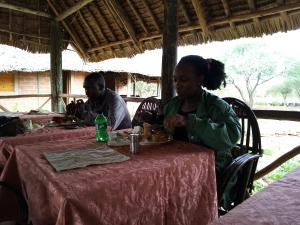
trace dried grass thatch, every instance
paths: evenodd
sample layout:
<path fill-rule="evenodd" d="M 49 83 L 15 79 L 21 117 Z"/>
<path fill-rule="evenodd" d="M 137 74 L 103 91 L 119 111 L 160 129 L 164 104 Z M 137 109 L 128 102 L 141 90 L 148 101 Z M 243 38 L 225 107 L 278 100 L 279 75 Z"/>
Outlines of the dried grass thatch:
<path fill-rule="evenodd" d="M 60 21 L 65 31 L 65 47 L 69 40 L 82 57 L 90 61 L 98 61 L 115 57 L 131 57 L 138 53 L 162 47 L 162 32 L 164 24 L 163 11 L 163 0 L 64 0 L 6 0 L 5 4 L 0 2 L 0 43 L 16 46 L 34 52 L 49 52 L 50 21 L 54 19 Z M 211 41 L 219 41 L 235 39 L 242 37 L 257 37 L 282 31 L 294 30 L 300 28 L 300 0 L 182 0 L 178 0 L 179 4 L 178 22 L 179 21 L 178 45 L 187 45 L 205 43 Z M 7 5 L 20 6 L 40 14 L 35 15 L 11 9 Z"/>

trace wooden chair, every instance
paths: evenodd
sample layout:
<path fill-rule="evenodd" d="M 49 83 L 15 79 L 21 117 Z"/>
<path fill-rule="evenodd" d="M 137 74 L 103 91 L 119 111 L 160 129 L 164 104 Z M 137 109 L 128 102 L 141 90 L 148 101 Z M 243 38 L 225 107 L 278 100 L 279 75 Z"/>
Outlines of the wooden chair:
<path fill-rule="evenodd" d="M 132 127 L 137 126 L 137 125 L 142 126 L 142 121 L 140 121 L 139 116 L 140 112 L 143 111 L 149 112 L 153 114 L 153 116 L 155 116 L 159 114 L 161 105 L 161 100 L 154 97 L 150 97 L 145 99 L 141 102 L 141 103 L 137 109 L 135 114 L 132 120 Z"/>
<path fill-rule="evenodd" d="M 17 221 L 2 221 L 1 220 L 0 225 L 32 225 L 31 222 L 28 222 L 28 208 L 27 203 L 22 194 L 16 189 L 7 183 L 3 181 L 0 181 L 0 188 L 3 188 L 14 194 L 15 197 L 17 201 L 19 208 L 19 219 L 18 217 Z"/>
<path fill-rule="evenodd" d="M 249 106 L 239 99 L 233 98 L 223 98 L 233 109 L 237 115 L 240 119 L 241 126 L 242 130 L 241 138 L 232 152 L 234 159 L 228 167 L 224 171 L 221 176 L 218 180 L 218 192 L 219 212 L 221 215 L 225 213 L 248 198 L 252 192 L 253 186 L 254 177 L 259 157 L 262 155 L 261 140 L 260 132 L 257 120 L 255 115 Z M 233 188 L 234 193 L 235 192 L 236 196 L 229 208 L 222 205 L 222 197 L 227 187 L 229 186 L 233 179 L 236 179 L 236 183 Z"/>

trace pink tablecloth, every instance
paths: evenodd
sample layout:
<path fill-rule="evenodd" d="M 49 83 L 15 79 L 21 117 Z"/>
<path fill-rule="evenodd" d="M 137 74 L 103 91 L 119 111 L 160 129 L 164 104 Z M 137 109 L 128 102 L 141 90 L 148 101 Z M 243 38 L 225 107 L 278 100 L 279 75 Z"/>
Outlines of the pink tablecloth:
<path fill-rule="evenodd" d="M 32 144 L 38 144 L 45 141 L 56 141 L 62 139 L 67 139 L 74 140 L 72 139 L 91 137 L 95 137 L 95 127 L 89 127 L 69 130 L 59 127 L 47 127 L 35 131 L 31 133 L 27 133 L 13 137 L 0 137 L 0 167 L 3 167 L 9 157 L 11 153 L 17 145 Z"/>
<path fill-rule="evenodd" d="M 32 120 L 38 122 L 46 122 L 50 121 L 55 117 L 62 117 L 66 116 L 64 114 L 52 113 L 47 114 L 43 113 L 45 114 L 24 114 L 19 116 L 20 119 L 25 120 L 25 119 L 28 120 Z"/>
<path fill-rule="evenodd" d="M 234 224 L 243 225 L 296 225 L 300 224 L 300 168 L 297 168 L 296 170 L 287 175 L 281 180 L 273 183 L 241 204 L 222 217 L 217 221 L 210 225 L 236 225 Z"/>
<path fill-rule="evenodd" d="M 205 224 L 217 218 L 217 202 L 213 151 L 200 146 L 178 142 L 155 146 L 142 146 L 140 155 L 129 155 L 128 146 L 115 148 L 120 152 L 130 156 L 130 160 L 120 163 L 93 166 L 56 173 L 42 155 L 43 152 L 56 151 L 68 149 L 82 149 L 99 145 L 92 139 L 85 139 L 63 140 L 55 142 L 43 142 L 38 145 L 30 145 L 18 146 L 12 154 L 2 174 L 2 179 L 16 186 L 23 187 L 23 191 L 27 197 L 32 221 L 34 225 L 56 224 L 56 225 L 83 224 L 91 225 L 96 224 L 108 225 L 119 224 L 172 225 L 193 224 L 198 225 Z"/>

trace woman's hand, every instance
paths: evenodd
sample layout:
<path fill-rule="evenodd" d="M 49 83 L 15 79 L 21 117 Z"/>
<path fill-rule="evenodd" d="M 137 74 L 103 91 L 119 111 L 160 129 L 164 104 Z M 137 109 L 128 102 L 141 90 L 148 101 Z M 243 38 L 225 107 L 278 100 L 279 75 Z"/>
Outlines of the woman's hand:
<path fill-rule="evenodd" d="M 172 128 L 177 127 L 186 126 L 187 122 L 187 118 L 181 115 L 171 115 L 166 118 L 165 117 L 164 123 L 164 127 L 168 128 Z"/>

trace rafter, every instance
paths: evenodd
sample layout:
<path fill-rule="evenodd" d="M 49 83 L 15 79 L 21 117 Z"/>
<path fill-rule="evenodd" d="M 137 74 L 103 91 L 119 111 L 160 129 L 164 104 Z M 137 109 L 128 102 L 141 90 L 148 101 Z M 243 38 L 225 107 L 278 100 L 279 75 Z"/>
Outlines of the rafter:
<path fill-rule="evenodd" d="M 147 2 L 147 0 L 142 0 L 142 2 L 146 8 L 147 11 L 152 19 L 153 22 L 158 32 L 159 31 L 160 33 L 160 29 L 157 21 Z"/>
<path fill-rule="evenodd" d="M 270 9 L 260 10 L 256 10 L 255 12 L 251 12 L 246 14 L 238 15 L 231 16 L 227 18 L 217 19 L 208 23 L 209 27 L 210 26 L 218 25 L 231 22 L 235 22 L 240 21 L 247 20 L 255 18 L 260 17 L 271 15 L 278 14 L 282 12 L 296 10 L 300 9 L 300 3 L 295 3 L 291 4 L 287 4 Z"/>
<path fill-rule="evenodd" d="M 113 31 L 113 30 L 107 20 L 102 14 L 98 8 L 97 7 L 97 3 L 95 6 L 95 8 L 94 8 L 98 15 L 101 22 L 102 21 L 107 26 L 114 40 L 118 40 L 117 39 Z"/>
<path fill-rule="evenodd" d="M 138 20 L 140 24 L 146 33 L 148 33 L 148 30 L 145 25 L 141 17 L 137 11 L 134 6 L 131 2 L 130 0 L 127 0 L 127 2 L 129 5 L 131 9 L 134 13 Z"/>
<path fill-rule="evenodd" d="M 100 24 L 99 23 L 95 15 L 94 14 L 93 10 L 90 8 L 89 7 L 89 12 L 91 16 L 91 20 L 92 19 L 94 24 L 95 24 L 98 31 L 101 36 L 104 40 L 106 42 L 108 42 L 107 38 L 105 37 L 107 36 L 105 36 Z"/>
<path fill-rule="evenodd" d="M 118 3 L 114 0 L 104 0 L 110 8 L 112 12 L 116 14 L 122 23 L 128 33 L 130 37 L 131 38 L 138 49 L 141 50 L 139 44 L 138 40 L 137 40 L 135 32 L 133 27 L 131 23 L 128 18 L 128 16 Z"/>
<path fill-rule="evenodd" d="M 58 17 L 54 18 L 58 21 L 64 20 L 67 17 L 76 12 L 86 5 L 95 0 L 82 0 L 66 10 L 62 13 L 56 16 Z"/>
<path fill-rule="evenodd" d="M 292 28 L 291 20 L 290 19 L 288 15 L 287 16 L 287 12 L 281 12 L 280 14 L 286 24 L 288 30 Z M 277 4 L 278 6 L 282 6 L 284 4 L 284 0 L 277 0 Z"/>
<path fill-rule="evenodd" d="M 63 21 L 61 21 L 62 24 L 71 37 L 72 37 L 74 46 L 78 51 L 80 55 L 84 58 L 88 58 L 87 57 L 84 50 L 83 49 L 83 45 L 79 37 L 73 33 L 69 26 Z M 57 10 L 52 3 L 51 0 L 47 0 L 47 1 L 53 12 L 57 15 L 59 14 Z"/>
<path fill-rule="evenodd" d="M 191 22 L 191 21 L 189 17 L 185 6 L 183 2 L 181 1 L 183 0 L 178 0 L 179 6 L 179 8 L 180 6 L 183 12 L 183 14 L 185 18 L 189 25 Z"/>
<path fill-rule="evenodd" d="M 10 4 L 6 3 L 0 2 L 0 8 L 4 8 L 13 10 L 25 13 L 34 15 L 42 17 L 51 18 L 53 17 L 50 14 L 43 12 L 35 10 L 30 9 L 23 7 Z"/>
<path fill-rule="evenodd" d="M 106 0 L 103 0 L 104 3 L 107 9 L 112 15 L 112 17 L 111 17 L 114 21 L 115 23 L 122 35 L 122 39 L 126 38 L 126 37 L 125 33 L 123 29 L 123 25 L 119 19 L 119 17 L 115 14 L 113 10 L 109 4 Z"/>
<path fill-rule="evenodd" d="M 88 23 L 88 22 L 84 17 L 80 11 L 80 10 L 78 11 L 79 15 L 80 19 L 81 19 L 89 33 L 90 33 L 92 37 L 95 41 L 97 45 L 101 45 L 100 44 L 99 40 L 98 40 L 96 35 L 92 29 L 91 28 L 89 24 Z"/>
<path fill-rule="evenodd" d="M 255 0 L 248 0 L 248 5 L 250 9 L 251 12 L 255 11 L 256 7 L 254 1 Z"/>
<path fill-rule="evenodd" d="M 204 16 L 204 11 L 200 1 L 198 0 L 192 0 L 192 4 L 195 10 L 199 23 L 200 24 L 205 38 L 207 38 L 209 35 L 209 31 L 208 26 L 206 20 Z"/>
<path fill-rule="evenodd" d="M 256 10 L 256 6 L 254 0 L 248 0 L 248 2 L 249 8 L 251 12 L 255 12 Z M 255 25 L 256 25 L 260 32 L 262 32 L 262 31 L 259 19 L 256 17 L 254 18 L 253 19 Z"/>
<path fill-rule="evenodd" d="M 221 0 L 223 5 L 226 16 L 227 17 L 229 17 L 231 14 L 229 4 L 227 0 Z M 239 37 L 238 32 L 237 32 L 235 24 L 233 22 L 229 22 L 229 24 L 235 35 L 235 36 Z"/>

